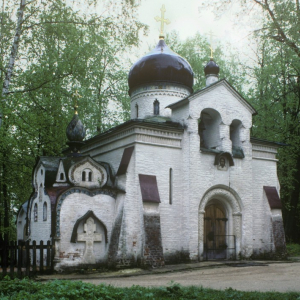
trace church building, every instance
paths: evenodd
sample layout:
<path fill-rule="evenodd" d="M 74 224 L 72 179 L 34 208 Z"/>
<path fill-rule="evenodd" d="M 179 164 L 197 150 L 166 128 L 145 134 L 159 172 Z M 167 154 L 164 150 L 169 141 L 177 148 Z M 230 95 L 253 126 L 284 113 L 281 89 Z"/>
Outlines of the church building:
<path fill-rule="evenodd" d="M 193 70 L 186 60 L 170 50 L 161 36 L 157 46 L 133 65 L 129 71 L 128 80 L 131 103 L 131 120 L 84 141 L 85 129 L 75 109 L 75 114 L 67 129 L 69 151 L 65 157 L 40 157 L 34 169 L 33 176 L 34 191 L 29 200 L 20 207 L 17 221 L 18 239 L 34 241 L 51 240 L 55 248 L 55 270 L 106 265 L 111 266 L 157 266 L 184 261 L 201 261 L 211 259 L 234 259 L 266 257 L 271 258 L 285 253 L 285 242 L 279 194 L 276 153 L 280 144 L 250 137 L 252 118 L 257 112 L 225 79 L 218 80 L 219 67 L 212 58 L 205 67 L 206 86 L 197 91 L 193 91 Z"/>

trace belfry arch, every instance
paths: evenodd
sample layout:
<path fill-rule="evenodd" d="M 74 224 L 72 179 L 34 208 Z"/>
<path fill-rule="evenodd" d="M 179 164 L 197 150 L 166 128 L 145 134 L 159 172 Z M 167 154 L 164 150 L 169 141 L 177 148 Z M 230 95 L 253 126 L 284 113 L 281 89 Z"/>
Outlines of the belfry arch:
<path fill-rule="evenodd" d="M 207 253 L 205 248 L 207 241 L 211 240 L 210 236 L 207 237 L 208 234 L 213 235 L 213 234 L 231 236 L 231 240 L 226 242 L 221 239 L 216 243 L 221 247 L 235 248 L 235 257 L 224 257 L 227 258 L 237 258 L 240 252 L 241 248 L 242 233 L 241 229 L 242 219 L 242 206 L 241 199 L 235 191 L 229 187 L 220 185 L 213 187 L 206 192 L 202 198 L 199 205 L 198 220 L 198 230 L 199 260 L 205 260 Z M 213 231 L 215 225 L 210 225 L 210 219 L 214 219 L 220 223 L 215 223 L 218 228 Z M 213 229 L 204 228 L 209 226 Z"/>

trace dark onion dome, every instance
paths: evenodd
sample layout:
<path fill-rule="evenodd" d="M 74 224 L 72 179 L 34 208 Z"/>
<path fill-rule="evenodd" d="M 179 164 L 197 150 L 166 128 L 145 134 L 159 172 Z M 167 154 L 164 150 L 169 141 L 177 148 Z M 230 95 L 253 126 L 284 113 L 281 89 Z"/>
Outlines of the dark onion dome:
<path fill-rule="evenodd" d="M 84 139 L 85 135 L 86 134 L 85 129 L 81 121 L 78 116 L 79 115 L 75 113 L 71 121 L 67 127 L 66 132 L 67 137 L 69 141 L 74 142 L 80 142 Z"/>
<path fill-rule="evenodd" d="M 135 63 L 131 68 L 128 77 L 129 91 L 129 95 L 133 88 L 141 85 L 146 84 L 157 82 L 167 82 L 179 84 L 186 86 L 192 90 L 193 82 L 193 76 L 194 76 L 192 68 L 186 60 L 171 50 L 169 48 L 166 44 L 162 38 L 158 43 L 156 47 L 149 53 L 144 56 Z"/>
<path fill-rule="evenodd" d="M 207 76 L 208 75 L 212 75 L 210 74 L 216 75 L 218 76 L 220 68 L 219 67 L 215 62 L 212 57 L 209 62 L 208 62 L 204 68 L 205 75 Z"/>

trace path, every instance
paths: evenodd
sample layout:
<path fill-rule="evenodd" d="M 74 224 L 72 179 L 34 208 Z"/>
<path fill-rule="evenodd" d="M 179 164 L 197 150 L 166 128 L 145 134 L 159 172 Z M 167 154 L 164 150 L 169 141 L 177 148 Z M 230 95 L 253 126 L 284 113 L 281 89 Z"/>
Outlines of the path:
<path fill-rule="evenodd" d="M 279 263 L 262 264 L 242 266 L 235 266 L 221 265 L 209 268 L 194 269 L 157 274 L 141 275 L 126 277 L 103 278 L 79 279 L 85 282 L 93 283 L 97 285 L 103 283 L 121 287 L 129 287 L 133 285 L 150 286 L 163 286 L 170 285 L 171 282 L 175 282 L 184 286 L 193 285 L 202 286 L 207 288 L 220 289 L 225 289 L 230 287 L 234 289 L 245 291 L 275 291 L 282 292 L 295 291 L 300 292 L 300 263 L 289 263 L 277 262 Z"/>

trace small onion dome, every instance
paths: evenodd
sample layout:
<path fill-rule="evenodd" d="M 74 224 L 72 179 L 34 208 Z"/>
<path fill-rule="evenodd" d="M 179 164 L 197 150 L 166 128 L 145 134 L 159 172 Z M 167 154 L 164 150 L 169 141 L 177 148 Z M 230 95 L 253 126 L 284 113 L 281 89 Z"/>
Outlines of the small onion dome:
<path fill-rule="evenodd" d="M 131 94 L 132 89 L 136 87 L 144 84 L 148 84 L 156 82 L 167 82 L 179 84 L 186 86 L 192 90 L 193 82 L 193 76 L 194 76 L 192 68 L 186 60 L 171 50 L 169 48 L 166 44 L 162 38 L 158 43 L 156 47 L 150 52 L 137 61 L 131 68 L 128 77 L 129 90 L 129 94 Z"/>
<path fill-rule="evenodd" d="M 220 68 L 219 67 L 215 62 L 212 57 L 209 62 L 208 62 L 204 68 L 204 71 L 206 76 L 209 75 L 214 75 L 218 76 Z"/>
<path fill-rule="evenodd" d="M 67 127 L 66 132 L 67 137 L 69 141 L 74 142 L 82 142 L 85 136 L 86 132 L 84 127 L 81 121 L 78 116 L 79 115 L 75 113 L 71 121 Z"/>

